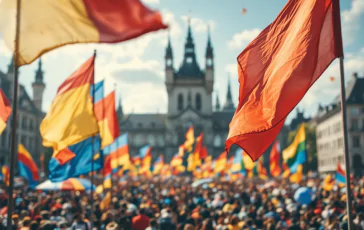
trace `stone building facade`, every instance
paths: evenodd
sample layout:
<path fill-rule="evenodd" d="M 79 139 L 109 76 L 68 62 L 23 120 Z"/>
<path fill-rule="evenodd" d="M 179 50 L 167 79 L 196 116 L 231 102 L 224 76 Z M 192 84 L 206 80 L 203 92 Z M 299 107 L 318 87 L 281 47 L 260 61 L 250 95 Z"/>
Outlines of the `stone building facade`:
<path fill-rule="evenodd" d="M 344 166 L 344 143 L 342 125 L 342 120 L 340 104 L 340 97 L 338 96 L 331 105 L 324 106 L 320 106 L 316 119 L 316 134 L 318 157 L 318 169 L 320 173 L 332 172 L 336 170 L 337 164 L 339 161 Z M 361 175 L 364 169 L 363 165 L 364 151 L 364 78 L 359 76 L 355 73 L 346 87 L 347 116 L 349 153 L 352 172 L 357 175 Z"/>
<path fill-rule="evenodd" d="M 42 61 L 40 60 L 38 64 L 38 67 L 35 72 L 34 81 L 32 84 L 33 93 L 32 98 L 28 93 L 23 85 L 19 84 L 18 103 L 18 111 L 17 134 L 18 142 L 22 143 L 32 155 L 36 163 L 39 165 L 39 159 L 40 155 L 43 151 L 42 140 L 39 130 L 40 124 L 45 114 L 42 111 L 43 92 L 45 88 L 44 77 L 44 73 L 42 69 Z M 9 164 L 10 157 L 11 129 L 12 116 L 8 120 L 6 128 L 0 136 L 0 164 Z M 8 67 L 8 71 L 3 73 L 0 69 L 0 86 L 9 100 L 12 102 L 14 78 L 14 64 L 12 60 Z"/>

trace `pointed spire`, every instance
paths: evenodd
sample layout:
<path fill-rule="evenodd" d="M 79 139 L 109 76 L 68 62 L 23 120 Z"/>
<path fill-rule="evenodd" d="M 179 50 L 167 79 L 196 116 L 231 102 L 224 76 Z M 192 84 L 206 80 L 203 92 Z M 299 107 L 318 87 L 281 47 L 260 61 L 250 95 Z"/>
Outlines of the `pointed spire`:
<path fill-rule="evenodd" d="M 173 58 L 173 54 L 171 42 L 171 38 L 169 28 L 168 30 L 168 41 L 166 50 L 166 54 L 165 58 Z"/>
<path fill-rule="evenodd" d="M 40 57 L 38 64 L 38 69 L 36 70 L 35 81 L 37 83 L 43 83 L 43 73 L 44 73 L 42 69 L 42 60 Z"/>
<path fill-rule="evenodd" d="M 225 111 L 234 111 L 235 109 L 234 103 L 233 103 L 231 90 L 230 77 L 230 73 L 228 76 L 227 93 L 226 101 L 223 109 Z"/>
<path fill-rule="evenodd" d="M 216 100 L 215 109 L 216 111 L 220 111 L 221 108 L 219 99 L 219 95 L 220 94 L 216 93 Z"/>
<path fill-rule="evenodd" d="M 13 53 L 9 66 L 8 64 L 8 73 L 13 73 L 14 71 L 14 60 L 15 58 Z"/>
<path fill-rule="evenodd" d="M 208 36 L 207 47 L 210 48 L 208 47 L 212 48 L 211 41 L 210 29 L 210 25 L 208 25 Z"/>
<path fill-rule="evenodd" d="M 123 120 L 123 114 L 124 116 L 123 112 L 122 101 L 121 94 L 118 101 L 117 113 L 117 117 L 118 115 L 119 120 Z"/>

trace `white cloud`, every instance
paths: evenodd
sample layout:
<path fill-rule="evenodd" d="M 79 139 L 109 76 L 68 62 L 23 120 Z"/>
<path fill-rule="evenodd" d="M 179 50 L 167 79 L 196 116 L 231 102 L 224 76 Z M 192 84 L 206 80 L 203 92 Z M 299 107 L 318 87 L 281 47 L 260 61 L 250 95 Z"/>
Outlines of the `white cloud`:
<path fill-rule="evenodd" d="M 238 49 L 242 50 L 243 49 L 254 39 L 258 36 L 261 31 L 260 29 L 254 28 L 256 29 L 246 30 L 245 30 L 239 33 L 237 33 L 233 35 L 231 40 L 229 41 L 228 42 L 228 47 L 231 49 Z"/>
<path fill-rule="evenodd" d="M 237 77 L 237 64 L 227 64 L 225 67 L 225 71 L 227 71 L 233 78 Z"/>
<path fill-rule="evenodd" d="M 212 31 L 215 29 L 216 25 L 215 21 L 211 20 L 205 20 L 200 18 L 194 17 L 190 17 L 190 21 L 193 31 L 198 33 L 207 32 L 209 26 L 210 28 L 211 32 Z M 187 25 L 189 16 L 182 16 L 181 18 Z"/>
<path fill-rule="evenodd" d="M 353 0 L 351 9 L 343 11 L 341 14 L 342 18 L 343 39 L 344 44 L 347 45 L 352 43 L 360 32 L 361 30 L 360 19 L 364 14 L 364 1 L 362 0 Z"/>
<path fill-rule="evenodd" d="M 159 4 L 160 4 L 160 0 L 142 0 L 143 3 L 148 4 L 156 4 L 154 5 Z"/>

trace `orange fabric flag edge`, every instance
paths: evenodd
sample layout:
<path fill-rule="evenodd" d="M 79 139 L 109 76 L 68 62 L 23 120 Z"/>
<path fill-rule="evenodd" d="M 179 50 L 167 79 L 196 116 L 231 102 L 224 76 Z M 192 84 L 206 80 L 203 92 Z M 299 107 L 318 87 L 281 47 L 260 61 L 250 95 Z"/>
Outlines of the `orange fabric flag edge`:
<path fill-rule="evenodd" d="M 290 0 L 283 9 L 275 20 L 254 39 L 238 57 L 238 70 L 240 87 L 239 92 L 239 103 L 233 118 L 229 126 L 229 134 L 225 144 L 226 152 L 234 143 L 240 147 L 255 161 L 263 154 L 278 135 L 286 118 L 303 97 L 311 86 L 323 73 L 335 58 L 343 56 L 339 0 L 326 0 L 322 1 L 312 0 L 302 1 Z"/>

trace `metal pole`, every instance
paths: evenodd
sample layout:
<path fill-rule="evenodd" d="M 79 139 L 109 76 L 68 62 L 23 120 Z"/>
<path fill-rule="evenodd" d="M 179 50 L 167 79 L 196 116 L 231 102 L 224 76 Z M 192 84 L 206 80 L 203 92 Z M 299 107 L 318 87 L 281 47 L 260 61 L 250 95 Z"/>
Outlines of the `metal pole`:
<path fill-rule="evenodd" d="M 13 201 L 14 175 L 16 157 L 17 153 L 16 151 L 17 135 L 17 127 L 18 93 L 18 67 L 19 53 L 20 18 L 20 14 L 21 0 L 17 0 L 16 17 L 16 26 L 14 46 L 14 77 L 12 105 L 12 129 L 11 144 L 10 167 L 10 180 L 9 185 L 8 196 L 7 229 L 12 230 L 12 225 Z"/>
<path fill-rule="evenodd" d="M 350 176 L 350 159 L 348 145 L 347 119 L 346 106 L 346 96 L 345 87 L 344 66 L 343 57 L 340 57 L 340 68 L 341 90 L 341 104 L 342 120 L 343 126 L 342 124 L 344 139 L 344 154 L 345 158 L 346 174 L 346 197 L 348 221 L 348 229 L 350 230 L 354 229 L 352 215 L 352 204 Z"/>
<path fill-rule="evenodd" d="M 91 149 L 92 153 L 91 158 L 91 195 L 90 201 L 91 205 L 91 213 L 90 218 L 91 230 L 93 229 L 93 225 L 94 223 L 93 218 L 94 200 L 94 188 L 93 190 L 94 182 L 94 136 L 92 136 L 91 139 L 92 148 Z M 94 67 L 93 80 L 93 84 L 94 84 L 92 88 L 93 89 L 92 94 L 92 101 L 93 111 L 94 111 L 95 93 L 96 89 L 95 88 L 95 66 L 96 50 L 94 50 Z"/>

